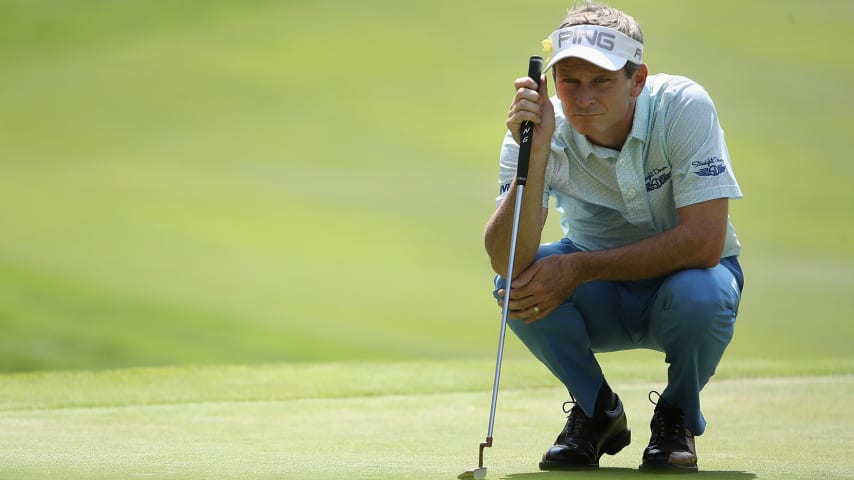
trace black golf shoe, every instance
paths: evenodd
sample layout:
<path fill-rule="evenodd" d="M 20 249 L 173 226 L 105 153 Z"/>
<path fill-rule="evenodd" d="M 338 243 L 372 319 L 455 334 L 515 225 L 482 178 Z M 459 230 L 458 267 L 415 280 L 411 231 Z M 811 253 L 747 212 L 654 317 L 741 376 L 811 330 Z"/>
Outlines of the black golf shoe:
<path fill-rule="evenodd" d="M 644 471 L 663 471 L 692 473 L 698 471 L 696 450 L 694 435 L 684 427 L 684 414 L 680 408 L 666 405 L 659 397 L 659 402 L 653 402 L 656 406 L 650 425 L 651 433 L 650 442 L 643 454 L 643 462 L 639 468 Z"/>
<path fill-rule="evenodd" d="M 594 469 L 599 467 L 599 460 L 603 454 L 614 455 L 630 443 L 631 436 L 623 406 L 618 396 L 605 384 L 600 392 L 593 416 L 588 418 L 579 405 L 575 404 L 568 412 L 568 419 L 564 428 L 557 438 L 554 445 L 545 452 L 539 466 L 540 470 L 563 470 Z M 566 405 L 576 403 L 574 401 L 563 404 L 566 413 Z"/>

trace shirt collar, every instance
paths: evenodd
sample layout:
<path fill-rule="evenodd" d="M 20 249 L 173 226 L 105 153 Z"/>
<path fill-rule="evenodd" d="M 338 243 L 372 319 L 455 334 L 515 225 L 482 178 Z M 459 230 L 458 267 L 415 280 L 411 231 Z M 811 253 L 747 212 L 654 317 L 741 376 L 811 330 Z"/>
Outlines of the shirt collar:
<path fill-rule="evenodd" d="M 647 142 L 649 130 L 648 126 L 650 114 L 650 90 L 645 86 L 638 97 L 636 102 L 632 128 L 629 134 L 629 138 L 633 137 L 643 142 Z"/>

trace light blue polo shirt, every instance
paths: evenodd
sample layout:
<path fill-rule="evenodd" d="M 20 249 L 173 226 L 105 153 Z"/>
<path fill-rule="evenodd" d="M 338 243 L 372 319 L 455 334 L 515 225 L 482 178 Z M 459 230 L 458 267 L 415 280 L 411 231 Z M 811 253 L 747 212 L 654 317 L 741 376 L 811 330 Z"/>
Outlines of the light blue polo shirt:
<path fill-rule="evenodd" d="M 632 129 L 622 149 L 618 151 L 591 144 L 585 137 L 574 130 L 564 115 L 560 102 L 556 96 L 551 98 L 556 114 L 556 125 L 545 175 L 543 206 L 547 208 L 551 197 L 555 197 L 556 209 L 561 215 L 560 222 L 566 237 L 582 249 L 595 250 L 614 248 L 633 243 L 673 228 L 678 224 L 677 208 L 718 198 L 741 199 L 742 194 L 734 175 L 724 137 L 713 102 L 702 86 L 685 77 L 657 74 L 648 77 L 645 87 L 637 99 Z M 500 158 L 500 194 L 496 203 L 502 203 L 516 174 L 518 146 L 508 131 L 502 146 Z M 728 221 L 726 241 L 722 257 L 739 255 L 740 247 L 732 222 Z"/>

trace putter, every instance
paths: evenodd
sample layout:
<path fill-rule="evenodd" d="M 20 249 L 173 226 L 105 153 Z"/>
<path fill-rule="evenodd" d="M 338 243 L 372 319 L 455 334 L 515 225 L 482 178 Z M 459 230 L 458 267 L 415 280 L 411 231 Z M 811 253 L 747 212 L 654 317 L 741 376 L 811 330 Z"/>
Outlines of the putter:
<path fill-rule="evenodd" d="M 479 456 L 478 467 L 466 471 L 458 476 L 459 479 L 470 479 L 481 480 L 485 479 L 487 471 L 483 464 L 484 448 L 492 447 L 493 441 L 493 433 L 500 376 L 503 354 L 506 328 L 509 312 L 509 304 L 518 232 L 524 188 L 527 178 L 533 132 L 533 123 L 524 121 L 521 125 L 521 140 L 517 168 L 516 183 L 517 187 L 506 282 L 503 308 L 493 386 L 488 428 L 485 442 L 479 444 Z M 532 56 L 529 61 L 528 76 L 533 79 L 539 86 L 543 65 L 543 59 L 538 56 Z"/>

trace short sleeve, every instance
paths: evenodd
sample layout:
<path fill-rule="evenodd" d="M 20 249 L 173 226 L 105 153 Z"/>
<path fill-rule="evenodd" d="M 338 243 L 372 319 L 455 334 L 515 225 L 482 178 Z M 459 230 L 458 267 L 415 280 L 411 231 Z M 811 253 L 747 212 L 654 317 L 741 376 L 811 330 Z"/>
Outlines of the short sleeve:
<path fill-rule="evenodd" d="M 500 206 L 508 194 L 509 190 L 516 175 L 519 152 L 519 147 L 513 138 L 511 133 L 507 131 L 502 144 L 499 163 L 499 194 L 496 200 L 496 207 Z M 550 196 L 548 182 L 546 182 L 543 195 L 543 208 L 548 208 L 548 204 Z"/>
<path fill-rule="evenodd" d="M 722 129 L 720 125 L 715 107 L 707 92 L 699 85 L 693 82 L 675 92 L 668 109 L 668 117 L 666 148 L 673 172 L 673 193 L 675 206 L 679 208 L 689 205 L 719 198 L 741 198 L 742 194 L 735 177 Z"/>

